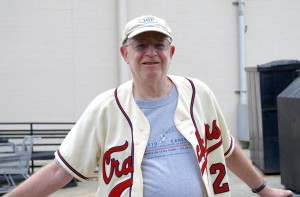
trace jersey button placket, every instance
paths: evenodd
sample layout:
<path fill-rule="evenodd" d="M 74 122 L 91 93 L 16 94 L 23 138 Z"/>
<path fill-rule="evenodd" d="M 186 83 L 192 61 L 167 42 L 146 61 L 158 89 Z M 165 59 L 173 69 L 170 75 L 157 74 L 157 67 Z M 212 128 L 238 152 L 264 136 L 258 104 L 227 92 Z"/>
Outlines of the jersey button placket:
<path fill-rule="evenodd" d="M 144 128 L 141 124 L 139 127 L 138 125 L 138 129 L 140 132 L 144 131 Z M 134 143 L 135 145 L 139 145 L 140 144 L 139 141 L 135 140 Z"/>

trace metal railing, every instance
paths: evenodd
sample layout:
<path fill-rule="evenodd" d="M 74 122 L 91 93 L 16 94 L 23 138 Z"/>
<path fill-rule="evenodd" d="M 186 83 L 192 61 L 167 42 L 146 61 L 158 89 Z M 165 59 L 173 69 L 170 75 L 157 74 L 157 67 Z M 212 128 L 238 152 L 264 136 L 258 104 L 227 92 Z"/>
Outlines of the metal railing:
<path fill-rule="evenodd" d="M 54 157 L 53 153 L 58 149 L 62 141 L 71 129 L 74 126 L 75 122 L 0 122 L 0 137 L 2 141 L 7 139 L 9 142 L 16 143 L 20 143 L 24 136 L 28 135 L 41 137 L 41 140 L 36 141 L 33 146 L 33 151 L 30 168 L 32 173 L 34 172 L 34 168 L 42 166 L 40 165 L 36 165 L 34 161 L 41 160 L 48 160 Z"/>

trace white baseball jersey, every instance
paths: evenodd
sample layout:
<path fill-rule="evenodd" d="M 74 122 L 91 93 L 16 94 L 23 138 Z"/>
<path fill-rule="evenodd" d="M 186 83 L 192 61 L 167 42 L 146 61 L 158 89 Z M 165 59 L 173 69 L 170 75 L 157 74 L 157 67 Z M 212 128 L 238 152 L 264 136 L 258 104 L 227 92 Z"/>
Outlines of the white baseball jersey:
<path fill-rule="evenodd" d="M 55 154 L 57 161 L 71 174 L 79 180 L 87 180 L 93 173 L 97 165 L 99 170 L 99 187 L 96 196 L 127 197 L 139 197 L 143 196 L 143 181 L 141 169 L 141 163 L 143 158 L 150 133 L 150 126 L 148 120 L 134 101 L 132 89 L 132 80 L 115 89 L 107 91 L 101 94 L 92 101 L 83 114 L 64 140 L 59 149 Z M 215 97 L 207 86 L 199 80 L 186 78 L 175 76 L 169 76 L 178 89 L 178 105 L 175 112 L 174 121 L 177 128 L 190 143 L 194 149 L 198 162 L 204 184 L 203 190 L 207 192 L 207 196 L 230 196 L 230 191 L 228 179 L 228 175 L 225 162 L 225 158 L 231 154 L 234 148 L 234 140 L 229 131 Z"/>

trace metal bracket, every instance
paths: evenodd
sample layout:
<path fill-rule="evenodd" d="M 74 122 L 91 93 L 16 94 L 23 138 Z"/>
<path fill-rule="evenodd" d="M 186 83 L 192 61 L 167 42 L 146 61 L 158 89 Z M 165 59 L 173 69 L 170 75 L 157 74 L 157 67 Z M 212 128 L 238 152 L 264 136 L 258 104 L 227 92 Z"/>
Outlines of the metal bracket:
<path fill-rule="evenodd" d="M 236 2 L 232 2 L 232 4 L 237 6 L 241 3 L 239 1 L 234 1 Z M 242 4 L 244 4 L 245 6 L 245 2 L 242 2 Z"/>

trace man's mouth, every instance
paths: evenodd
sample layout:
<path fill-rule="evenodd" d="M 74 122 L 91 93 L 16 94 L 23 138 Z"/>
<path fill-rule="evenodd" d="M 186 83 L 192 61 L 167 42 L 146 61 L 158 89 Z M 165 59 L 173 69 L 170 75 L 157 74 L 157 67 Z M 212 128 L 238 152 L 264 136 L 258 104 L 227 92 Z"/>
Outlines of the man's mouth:
<path fill-rule="evenodd" d="M 142 64 L 147 65 L 152 65 L 160 63 L 158 62 L 145 62 Z"/>

